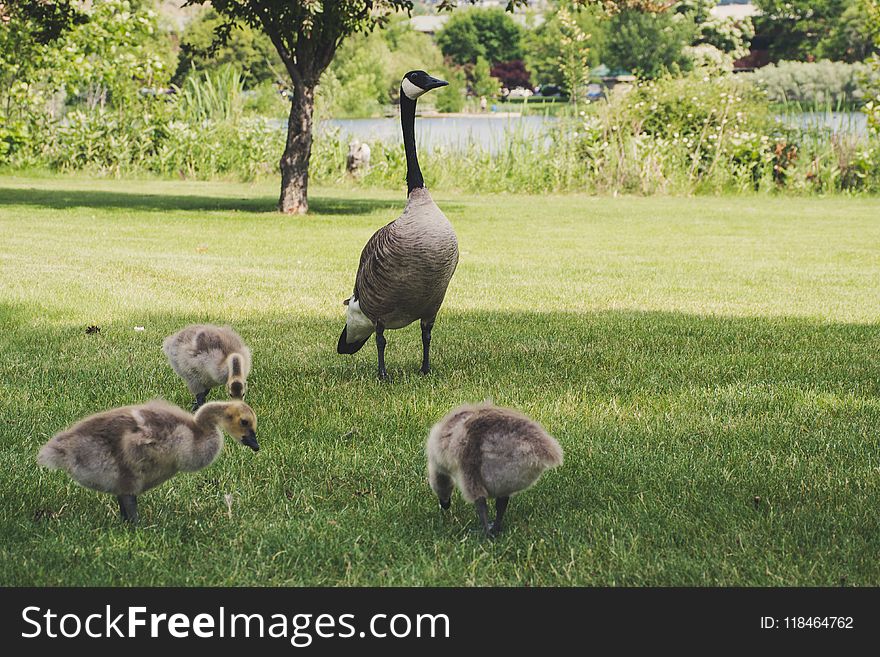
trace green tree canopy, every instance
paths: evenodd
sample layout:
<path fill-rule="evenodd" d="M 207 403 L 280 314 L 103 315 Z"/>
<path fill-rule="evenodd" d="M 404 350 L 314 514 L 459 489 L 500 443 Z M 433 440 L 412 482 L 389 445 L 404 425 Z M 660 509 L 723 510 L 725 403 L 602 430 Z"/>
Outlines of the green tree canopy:
<path fill-rule="evenodd" d="M 876 27 L 870 19 L 870 0 L 754 0 L 761 13 L 755 20 L 756 36 L 755 44 L 768 49 L 772 60 L 791 60 L 808 61 L 816 59 L 827 59 L 852 62 L 862 60 L 875 50 Z"/>
<path fill-rule="evenodd" d="M 678 14 L 671 12 L 655 13 L 627 10 L 618 13 L 610 19 L 607 30 L 607 40 L 602 57 L 603 62 L 612 69 L 625 69 L 645 78 L 655 78 L 665 73 L 689 70 L 693 64 L 683 48 L 693 42 L 696 31 L 693 19 L 687 14 Z"/>
<path fill-rule="evenodd" d="M 485 58 L 490 64 L 509 61 L 522 58 L 521 42 L 523 31 L 513 20 L 509 14 L 500 8 L 491 9 L 472 9 L 452 15 L 437 36 L 437 42 L 445 56 L 450 57 L 457 65 L 475 64 L 479 58 Z"/>

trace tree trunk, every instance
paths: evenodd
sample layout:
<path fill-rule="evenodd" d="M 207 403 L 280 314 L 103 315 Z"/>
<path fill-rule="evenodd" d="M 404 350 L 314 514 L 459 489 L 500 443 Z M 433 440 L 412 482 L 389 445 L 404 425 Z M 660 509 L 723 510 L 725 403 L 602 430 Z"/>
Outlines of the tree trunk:
<path fill-rule="evenodd" d="M 289 214 L 305 214 L 308 210 L 308 171 L 311 152 L 314 102 L 314 86 L 301 83 L 294 85 L 285 150 L 280 161 L 280 167 L 282 179 L 279 206 L 281 212 Z"/>

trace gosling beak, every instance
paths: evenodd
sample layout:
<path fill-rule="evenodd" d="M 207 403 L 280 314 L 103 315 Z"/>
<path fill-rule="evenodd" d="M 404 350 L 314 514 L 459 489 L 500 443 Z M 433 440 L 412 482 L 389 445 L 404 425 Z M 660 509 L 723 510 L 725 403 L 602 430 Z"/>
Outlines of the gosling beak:
<path fill-rule="evenodd" d="M 423 87 L 426 91 L 430 91 L 430 90 L 448 85 L 448 82 L 431 76 L 427 76 L 426 83 Z"/>
<path fill-rule="evenodd" d="M 451 506 L 451 498 L 446 500 L 441 500 L 439 501 L 441 509 L 446 510 L 448 510 Z"/>
<path fill-rule="evenodd" d="M 259 445 L 257 441 L 255 432 L 251 431 L 247 436 L 242 439 L 242 444 L 246 446 L 251 448 L 255 452 L 259 451 Z"/>

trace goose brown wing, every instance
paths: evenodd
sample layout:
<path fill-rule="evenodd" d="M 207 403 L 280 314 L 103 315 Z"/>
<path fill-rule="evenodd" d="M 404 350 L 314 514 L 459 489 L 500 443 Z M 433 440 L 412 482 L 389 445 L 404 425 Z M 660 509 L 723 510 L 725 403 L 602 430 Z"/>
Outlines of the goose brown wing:
<path fill-rule="evenodd" d="M 381 286 L 380 262 L 383 252 L 387 252 L 387 248 L 391 237 L 391 227 L 396 222 L 391 222 L 375 232 L 367 242 L 362 251 L 361 255 L 354 288 L 354 299 L 361 302 L 361 308 L 369 317 L 370 313 L 364 310 L 364 299 L 367 306 L 374 305 L 378 301 L 376 297 Z"/>

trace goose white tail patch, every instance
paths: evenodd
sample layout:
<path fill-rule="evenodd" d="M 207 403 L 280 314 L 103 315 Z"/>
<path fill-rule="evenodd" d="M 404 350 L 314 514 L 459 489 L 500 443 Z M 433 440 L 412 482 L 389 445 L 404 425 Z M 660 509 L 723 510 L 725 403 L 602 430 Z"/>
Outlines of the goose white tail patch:
<path fill-rule="evenodd" d="M 428 91 L 419 87 L 406 78 L 402 79 L 401 87 L 405 95 L 411 100 L 415 100 Z"/>
<path fill-rule="evenodd" d="M 349 300 L 347 307 L 346 320 L 346 342 L 350 344 L 361 341 L 368 337 L 374 332 L 375 328 L 373 323 L 360 309 L 358 300 L 353 297 Z"/>

